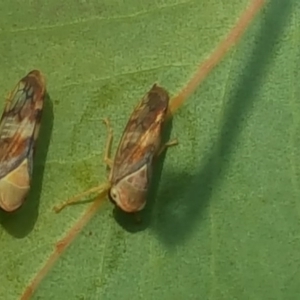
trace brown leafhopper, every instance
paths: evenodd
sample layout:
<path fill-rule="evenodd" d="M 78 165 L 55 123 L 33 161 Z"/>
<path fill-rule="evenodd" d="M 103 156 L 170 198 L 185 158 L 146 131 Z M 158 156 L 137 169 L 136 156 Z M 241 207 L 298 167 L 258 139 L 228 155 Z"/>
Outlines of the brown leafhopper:
<path fill-rule="evenodd" d="M 7 212 L 11 212 L 19 208 L 23 203 L 30 189 L 33 165 L 33 158 L 35 151 L 35 146 L 39 131 L 44 101 L 45 95 L 45 79 L 39 70 L 33 70 L 20 80 L 13 91 L 10 93 L 5 105 L 4 111 L 0 120 L 0 207 Z"/>

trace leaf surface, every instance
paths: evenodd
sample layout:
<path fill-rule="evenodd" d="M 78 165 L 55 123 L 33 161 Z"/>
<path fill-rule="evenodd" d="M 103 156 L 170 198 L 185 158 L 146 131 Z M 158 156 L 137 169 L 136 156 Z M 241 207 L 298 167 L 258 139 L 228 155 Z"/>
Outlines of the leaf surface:
<path fill-rule="evenodd" d="M 296 299 L 300 292 L 299 284 L 300 210 L 299 202 L 300 106 L 299 70 L 300 4 L 297 0 L 269 1 L 248 29 L 240 42 L 213 71 L 174 116 L 170 138 L 177 137 L 181 144 L 170 149 L 158 164 L 151 193 L 151 203 L 143 215 L 143 223 L 137 226 L 130 218 L 113 214 L 112 204 L 106 201 L 77 236 L 69 248 L 59 256 L 34 293 L 33 299 L 253 299 Z M 18 299 L 49 258 L 57 244 L 83 214 L 90 203 L 68 207 L 58 215 L 53 212 L 53 205 L 104 181 L 107 175 L 102 161 L 106 139 L 106 130 L 100 119 L 110 117 L 115 133 L 113 153 L 129 116 L 141 96 L 157 81 L 173 95 L 179 92 L 192 77 L 199 63 L 208 57 L 219 43 L 229 32 L 249 3 L 245 0 L 177 1 L 173 0 L 141 1 L 134 0 L 72 1 L 4 1 L 0 3 L 1 68 L 0 90 L 4 100 L 6 94 L 22 76 L 36 67 L 46 75 L 49 100 L 45 110 L 35 165 L 33 185 L 29 198 L 21 210 L 11 215 L 1 213 L 0 243 L 2 251 L 0 297 L 7 300 Z"/>

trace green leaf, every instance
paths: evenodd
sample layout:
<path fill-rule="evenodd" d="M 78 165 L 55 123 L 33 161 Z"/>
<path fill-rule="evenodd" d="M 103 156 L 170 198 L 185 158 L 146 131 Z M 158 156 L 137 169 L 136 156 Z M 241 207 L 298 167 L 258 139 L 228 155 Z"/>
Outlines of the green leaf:
<path fill-rule="evenodd" d="M 87 203 L 68 207 L 59 214 L 53 213 L 53 206 L 76 194 L 103 182 L 107 176 L 103 160 L 107 130 L 100 119 L 110 117 L 115 132 L 114 151 L 130 114 L 141 96 L 157 81 L 173 95 L 179 92 L 192 77 L 200 62 L 209 57 L 222 39 L 227 35 L 249 3 L 245 0 L 177 1 L 173 0 L 141 1 L 134 0 L 72 1 L 13 1 L 3 0 L 0 5 L 1 65 L 0 91 L 4 98 L 22 76 L 34 68 L 40 69 L 46 76 L 49 96 L 39 140 L 31 192 L 24 206 L 13 214 L 1 213 L 0 242 L 2 256 L 0 282 L 0 299 L 11 300 L 19 299 L 34 278 L 41 279 L 32 299 L 256 299 L 297 299 L 300 292 L 299 283 L 300 214 L 299 125 L 300 106 L 299 69 L 300 4 L 299 0 L 269 1 L 248 29 L 240 42 L 213 71 L 174 116 L 169 138 L 177 137 L 181 144 L 171 148 L 157 166 L 149 206 L 143 214 L 143 222 L 140 226 L 124 215 L 113 215 L 113 206 L 106 200 L 64 253 L 59 253 L 66 235 L 91 205 Z M 41 270 L 50 258 L 52 268 Z"/>

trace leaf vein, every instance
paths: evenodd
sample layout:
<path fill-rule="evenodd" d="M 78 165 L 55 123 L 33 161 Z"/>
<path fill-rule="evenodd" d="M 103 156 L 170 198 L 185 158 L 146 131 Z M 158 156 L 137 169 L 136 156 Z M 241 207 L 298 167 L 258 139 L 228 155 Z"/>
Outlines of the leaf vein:
<path fill-rule="evenodd" d="M 69 22 L 61 23 L 37 27 L 28 27 L 9 30 L 4 30 L 0 31 L 0 33 L 14 33 L 32 31 L 45 30 L 49 30 L 70 26 L 74 26 L 91 22 L 96 21 L 102 21 L 119 20 L 130 19 L 134 18 L 165 9 L 169 9 L 174 7 L 188 4 L 194 2 L 193 0 L 187 0 L 189 1 L 184 1 L 169 5 L 158 6 L 155 8 L 150 10 L 146 10 L 126 15 L 113 16 L 109 17 L 105 17 L 95 16 L 87 18 L 83 18 L 78 20 L 74 20 Z"/>

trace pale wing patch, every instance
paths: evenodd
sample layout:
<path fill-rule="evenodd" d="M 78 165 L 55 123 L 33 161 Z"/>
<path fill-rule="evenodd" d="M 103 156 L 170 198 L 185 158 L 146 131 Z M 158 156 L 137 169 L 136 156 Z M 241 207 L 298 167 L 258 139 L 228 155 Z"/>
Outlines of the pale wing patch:
<path fill-rule="evenodd" d="M 20 165 L 20 166 L 8 174 L 0 180 L 0 207 L 6 211 L 10 212 L 15 210 L 21 206 L 29 190 L 30 186 L 30 175 L 28 171 L 28 161 L 26 158 Z"/>
<path fill-rule="evenodd" d="M 149 180 L 147 171 L 148 167 L 148 164 L 145 164 L 144 166 L 139 169 L 135 172 L 127 176 L 123 179 L 125 181 L 135 189 L 140 191 L 145 190 L 147 190 L 149 184 Z"/>
<path fill-rule="evenodd" d="M 115 192 L 119 196 L 115 200 L 118 207 L 120 207 L 123 211 L 128 212 L 136 212 L 141 210 L 145 207 L 146 203 L 146 199 L 147 189 L 149 185 L 149 178 L 148 174 L 149 174 L 148 166 L 149 165 L 145 164 L 135 172 L 125 177 L 116 184 L 110 191 Z"/>

